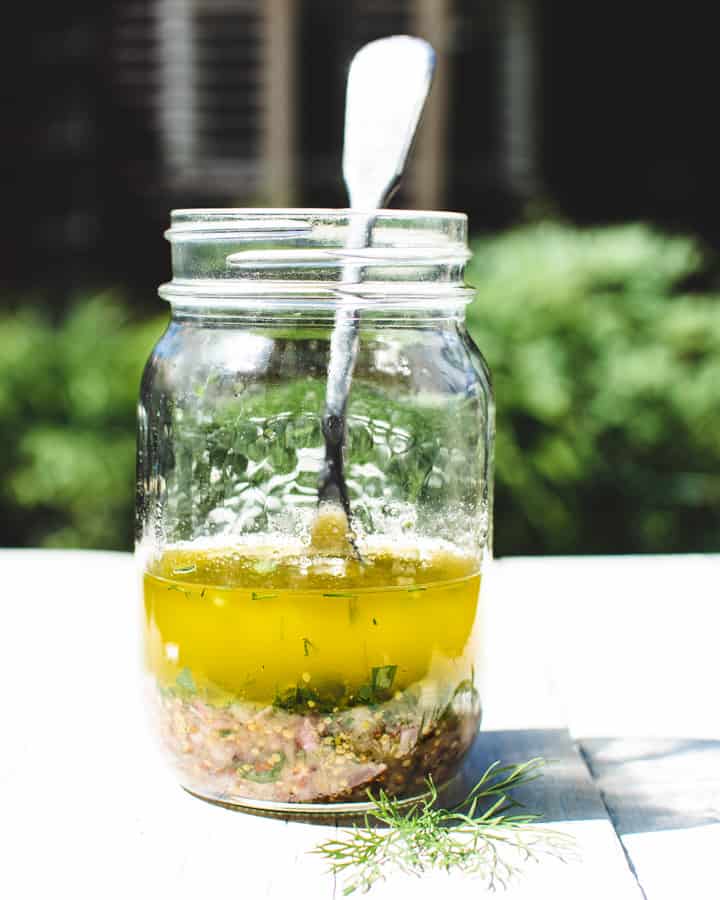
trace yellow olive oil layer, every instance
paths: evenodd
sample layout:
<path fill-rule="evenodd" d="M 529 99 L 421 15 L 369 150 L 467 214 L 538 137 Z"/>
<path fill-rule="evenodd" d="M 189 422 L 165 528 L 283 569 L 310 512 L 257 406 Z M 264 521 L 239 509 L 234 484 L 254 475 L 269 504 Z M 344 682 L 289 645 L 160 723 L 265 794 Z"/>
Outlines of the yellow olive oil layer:
<path fill-rule="evenodd" d="M 414 545 L 376 540 L 360 547 L 362 558 L 320 555 L 303 545 L 274 541 L 270 537 L 244 541 L 232 546 L 184 546 L 166 550 L 144 573 L 145 641 L 146 664 L 162 686 L 188 685 L 220 703 L 235 698 L 268 703 L 299 690 L 309 707 L 336 696 L 338 704 L 366 701 L 376 688 L 401 690 L 429 676 L 449 684 L 467 677 L 476 654 L 475 640 L 480 578 L 477 560 L 446 543 L 425 541 Z"/>

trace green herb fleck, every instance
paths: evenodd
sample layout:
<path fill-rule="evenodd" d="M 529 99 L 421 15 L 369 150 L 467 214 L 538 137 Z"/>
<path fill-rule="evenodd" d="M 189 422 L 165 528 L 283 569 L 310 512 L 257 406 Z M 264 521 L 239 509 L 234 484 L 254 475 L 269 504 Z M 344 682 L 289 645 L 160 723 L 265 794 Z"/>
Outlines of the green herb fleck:
<path fill-rule="evenodd" d="M 290 712 L 317 713 L 330 713 L 341 704 L 345 689 L 344 685 L 338 682 L 327 681 L 318 689 L 302 683 L 293 686 L 281 693 L 278 689 L 272 702 L 273 706 Z"/>
<path fill-rule="evenodd" d="M 356 621 L 358 612 L 358 601 L 356 595 L 350 595 L 348 599 L 348 614 L 349 622 L 352 623 Z"/>
<path fill-rule="evenodd" d="M 261 593 L 253 591 L 251 594 L 253 601 L 262 601 L 269 600 L 273 599 L 277 597 L 277 593 Z"/>
<path fill-rule="evenodd" d="M 392 688 L 397 670 L 397 665 L 389 665 L 387 666 L 375 667 L 371 669 L 371 677 L 369 682 L 360 685 L 355 694 L 358 701 L 364 703 L 373 705 L 389 699 L 392 693 Z"/>
<path fill-rule="evenodd" d="M 175 682 L 178 689 L 189 694 L 194 694 L 198 691 L 190 669 L 185 666 L 178 675 Z"/>
<path fill-rule="evenodd" d="M 375 617 L 373 617 L 372 620 L 373 625 L 377 626 L 378 624 L 378 623 Z"/>
<path fill-rule="evenodd" d="M 277 780 L 285 764 L 286 760 L 284 753 L 279 752 L 280 759 L 272 767 L 263 769 L 252 769 L 246 772 L 242 768 L 237 770 L 241 778 L 257 783 L 271 783 Z"/>
<path fill-rule="evenodd" d="M 464 693 L 477 693 L 473 683 L 471 679 L 464 679 L 458 684 L 453 693 L 453 697 L 456 697 Z"/>
<path fill-rule="evenodd" d="M 365 703 L 370 703 L 374 702 L 374 695 L 372 687 L 370 684 L 362 684 L 357 691 L 357 698 L 361 701 Z"/>
<path fill-rule="evenodd" d="M 224 738 L 228 737 L 233 734 L 233 730 L 231 729 L 219 729 L 218 732 L 219 737 Z"/>
<path fill-rule="evenodd" d="M 424 591 L 427 589 L 426 586 L 415 585 L 406 589 L 408 593 L 409 592 L 415 592 Z"/>
<path fill-rule="evenodd" d="M 315 649 L 314 644 L 307 638 L 303 638 L 303 644 L 304 656 L 309 656 L 311 651 Z"/>
<path fill-rule="evenodd" d="M 387 665 L 389 666 L 376 667 L 372 668 L 371 675 L 371 682 L 373 690 L 376 694 L 391 691 L 397 670 L 397 665 Z"/>

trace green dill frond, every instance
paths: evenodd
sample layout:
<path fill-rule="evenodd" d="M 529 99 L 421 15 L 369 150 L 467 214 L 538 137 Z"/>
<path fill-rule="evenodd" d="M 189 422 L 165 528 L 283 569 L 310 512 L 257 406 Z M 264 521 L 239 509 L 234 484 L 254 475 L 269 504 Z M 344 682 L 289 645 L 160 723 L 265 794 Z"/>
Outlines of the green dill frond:
<path fill-rule="evenodd" d="M 447 809 L 437 806 L 438 790 L 431 778 L 427 779 L 428 796 L 407 809 L 381 789 L 375 797 L 368 791 L 373 808 L 365 817 L 364 825 L 339 832 L 338 837 L 319 845 L 313 850 L 330 862 L 330 872 L 344 878 L 343 896 L 358 891 L 366 892 L 377 882 L 386 878 L 394 871 L 419 876 L 432 869 L 480 877 L 491 888 L 504 885 L 519 872 L 523 863 L 548 855 L 563 860 L 572 855 L 573 840 L 569 835 L 538 825 L 538 815 L 519 811 L 523 806 L 512 797 L 512 791 L 540 777 L 545 760 L 536 758 L 520 765 L 502 766 L 498 761 L 492 764 L 460 803 Z"/>

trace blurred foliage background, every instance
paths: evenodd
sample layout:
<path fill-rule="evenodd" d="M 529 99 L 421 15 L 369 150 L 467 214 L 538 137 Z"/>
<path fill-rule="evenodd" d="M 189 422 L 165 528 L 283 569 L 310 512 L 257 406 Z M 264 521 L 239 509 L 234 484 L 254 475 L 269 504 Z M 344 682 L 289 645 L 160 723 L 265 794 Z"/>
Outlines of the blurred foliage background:
<path fill-rule="evenodd" d="M 471 332 L 493 370 L 497 402 L 496 554 L 706 551 L 720 548 L 720 297 L 700 288 L 707 283 L 708 260 L 694 239 L 666 235 L 643 225 L 582 229 L 547 221 L 475 240 L 468 279 L 477 289 L 477 299 L 468 312 Z M 6 443 L 0 461 L 0 545 L 129 549 L 131 541 L 134 492 L 135 405 L 142 366 L 166 321 L 159 302 L 153 319 L 140 318 L 118 295 L 109 293 L 79 298 L 55 320 L 42 304 L 22 300 L 0 314 L 0 416 Z"/>
<path fill-rule="evenodd" d="M 168 278 L 168 252 L 163 237 L 170 209 L 205 207 L 329 207 L 347 203 L 341 171 L 345 79 L 352 54 L 367 41 L 398 32 L 426 37 L 439 54 L 435 83 L 410 163 L 393 205 L 402 208 L 464 210 L 476 235 L 468 276 L 479 292 L 469 315 L 472 332 L 494 372 L 498 410 L 496 549 L 499 554 L 720 550 L 720 337 L 720 219 L 718 212 L 720 130 L 710 127 L 717 39 L 702 15 L 682 15 L 674 4 L 580 3 L 567 0 L 254 0 L 96 0 L 77 4 L 15 5 L 3 28 L 4 139 L 0 146 L 5 228 L 0 273 L 0 422 L 5 440 L 0 460 L 0 546 L 129 547 L 132 531 L 135 402 L 141 368 L 168 315 L 152 287 Z"/>

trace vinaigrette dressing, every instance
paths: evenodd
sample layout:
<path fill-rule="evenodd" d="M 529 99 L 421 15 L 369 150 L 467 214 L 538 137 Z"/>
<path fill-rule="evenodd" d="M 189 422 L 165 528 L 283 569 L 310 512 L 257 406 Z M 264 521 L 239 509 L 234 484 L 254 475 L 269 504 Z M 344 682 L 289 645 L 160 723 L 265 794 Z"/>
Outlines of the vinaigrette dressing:
<path fill-rule="evenodd" d="M 310 703 L 350 705 L 363 697 L 363 687 L 378 690 L 378 676 L 385 689 L 402 690 L 428 676 L 458 681 L 465 677 L 476 651 L 472 641 L 481 580 L 475 560 L 446 545 L 428 543 L 421 548 L 377 544 L 365 547 L 361 561 L 346 557 L 308 556 L 305 549 L 259 540 L 229 547 L 168 549 L 144 577 L 147 664 L 162 686 L 170 687 L 184 671 L 192 674 L 194 684 L 220 700 L 225 695 L 267 703 L 299 687 Z"/>

